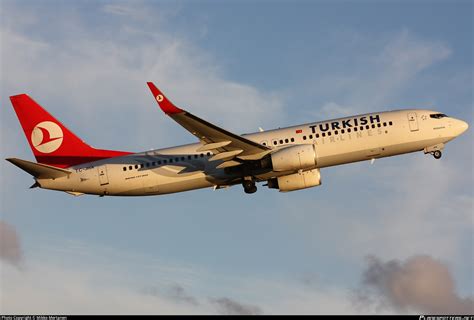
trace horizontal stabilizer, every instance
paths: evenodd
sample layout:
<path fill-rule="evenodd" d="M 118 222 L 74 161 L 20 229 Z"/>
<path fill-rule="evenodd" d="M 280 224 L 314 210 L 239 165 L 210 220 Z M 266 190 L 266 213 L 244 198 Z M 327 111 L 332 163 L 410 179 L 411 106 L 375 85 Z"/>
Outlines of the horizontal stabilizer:
<path fill-rule="evenodd" d="M 43 164 L 36 163 L 20 159 L 14 158 L 7 158 L 6 160 L 10 162 L 21 169 L 27 172 L 36 178 L 42 179 L 46 179 L 50 178 L 51 179 L 63 177 L 72 173 L 70 171 Z"/>

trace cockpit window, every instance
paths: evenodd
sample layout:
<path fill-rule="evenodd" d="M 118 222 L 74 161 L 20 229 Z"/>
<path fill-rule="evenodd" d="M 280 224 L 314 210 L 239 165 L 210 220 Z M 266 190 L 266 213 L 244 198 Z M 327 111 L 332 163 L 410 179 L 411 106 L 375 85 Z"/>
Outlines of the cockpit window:
<path fill-rule="evenodd" d="M 447 117 L 447 115 L 439 113 L 437 114 L 430 114 L 430 117 L 436 119 L 440 119 L 446 117 Z"/>

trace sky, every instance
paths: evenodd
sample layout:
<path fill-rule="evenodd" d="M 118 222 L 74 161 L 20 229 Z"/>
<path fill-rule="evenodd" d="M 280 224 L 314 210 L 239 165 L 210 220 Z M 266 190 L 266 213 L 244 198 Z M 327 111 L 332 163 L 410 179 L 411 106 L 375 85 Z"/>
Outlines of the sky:
<path fill-rule="evenodd" d="M 322 186 L 283 194 L 260 185 L 257 194 L 246 195 L 240 186 L 215 191 L 207 189 L 155 197 L 122 198 L 87 196 L 74 197 L 65 193 L 27 188 L 34 182 L 30 176 L 3 160 L 0 165 L 0 313 L 109 314 L 339 314 L 474 313 L 474 268 L 473 135 L 471 129 L 447 145 L 441 160 L 419 153 L 322 169 Z M 26 92 L 80 137 L 95 147 L 135 152 L 195 142 L 194 137 L 160 112 L 145 83 L 152 80 L 172 101 L 196 115 L 238 134 L 362 113 L 407 108 L 434 109 L 473 124 L 473 1 L 197 1 L 1 1 L 0 6 L 0 84 L 1 156 L 34 160 L 8 97 Z"/>

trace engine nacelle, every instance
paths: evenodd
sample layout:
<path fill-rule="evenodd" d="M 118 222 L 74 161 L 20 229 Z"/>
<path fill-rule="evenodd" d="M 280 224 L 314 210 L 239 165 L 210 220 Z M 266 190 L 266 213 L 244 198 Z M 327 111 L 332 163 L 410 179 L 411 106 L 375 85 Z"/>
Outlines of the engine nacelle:
<path fill-rule="evenodd" d="M 287 171 L 306 170 L 315 168 L 317 163 L 317 158 L 314 144 L 305 144 L 301 145 L 293 146 L 282 149 L 275 152 L 270 155 L 272 168 L 275 171 Z"/>
<path fill-rule="evenodd" d="M 279 177 L 268 180 L 268 187 L 270 188 L 279 189 L 280 192 L 285 192 L 298 190 L 312 187 L 321 185 L 321 177 L 319 169 L 314 169 L 312 170 L 304 171 L 289 175 Z"/>

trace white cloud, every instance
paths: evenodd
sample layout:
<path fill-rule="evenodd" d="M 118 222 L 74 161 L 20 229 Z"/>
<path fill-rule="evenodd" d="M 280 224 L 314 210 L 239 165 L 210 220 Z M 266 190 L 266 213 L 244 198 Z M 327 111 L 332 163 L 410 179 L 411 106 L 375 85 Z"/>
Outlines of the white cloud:
<path fill-rule="evenodd" d="M 108 277 L 106 272 L 83 268 L 64 269 L 47 262 L 40 262 L 34 265 L 30 263 L 27 271 L 23 272 L 2 265 L 3 289 L 1 313 L 32 314 L 150 314 L 156 313 L 167 314 L 211 313 L 212 309 L 179 303 L 165 297 L 146 295 L 126 286 L 120 285 L 120 279 L 116 279 L 116 284 L 100 285 L 102 276 Z"/>
<path fill-rule="evenodd" d="M 397 109 L 405 106 L 394 105 L 405 89 L 410 89 L 416 77 L 426 70 L 451 56 L 452 50 L 447 44 L 439 41 L 433 41 L 420 38 L 406 29 L 391 37 L 387 37 L 386 43 L 380 43 L 380 39 L 375 40 L 360 37 L 355 40 L 356 45 L 363 46 L 366 41 L 378 41 L 379 46 L 372 50 L 358 55 L 356 51 L 346 58 L 354 63 L 346 72 L 337 71 L 324 75 L 320 75 L 315 82 L 311 84 L 311 90 L 316 95 L 331 96 L 332 101 L 323 103 L 320 111 L 327 114 L 328 108 L 338 106 L 337 111 L 359 113 L 371 112 L 375 110 L 386 109 Z M 364 58 L 360 58 L 361 54 Z"/>
<path fill-rule="evenodd" d="M 323 106 L 320 111 L 321 111 L 324 116 L 328 118 L 345 117 L 352 115 L 356 113 L 352 108 L 345 107 L 338 104 L 334 102 L 330 102 L 323 105 Z"/>
<path fill-rule="evenodd" d="M 54 20 L 48 25 L 51 29 L 58 23 L 55 37 L 43 37 L 35 28 L 41 29 L 39 25 L 26 23 L 26 27 L 10 22 L 16 14 L 3 14 L 7 21 L 2 23 L 1 36 L 2 73 L 9 76 L 2 78 L 2 91 L 7 95 L 27 91 L 41 104 L 52 112 L 63 116 L 63 122 L 91 144 L 98 146 L 89 136 L 83 137 L 85 132 L 95 132 L 94 139 L 100 143 L 114 141 L 114 137 L 121 136 L 121 141 L 115 143 L 117 148 L 125 143 L 140 148 L 154 147 L 173 143 L 173 137 L 168 136 L 169 127 L 187 137 L 187 142 L 195 142 L 194 138 L 162 114 L 149 92 L 145 81 L 154 81 L 171 99 L 191 112 L 237 133 L 255 131 L 264 122 L 276 120 L 282 112 L 283 98 L 272 92 L 263 92 L 251 86 L 228 79 L 216 60 L 182 36 L 174 34 L 162 27 L 162 17 L 143 26 L 128 17 L 154 14 L 161 15 L 159 10 L 150 8 L 146 10 L 123 4 L 108 4 L 102 7 L 104 18 L 113 14 L 117 21 L 106 28 L 118 28 L 112 32 L 117 35 L 111 38 L 106 36 L 111 31 L 100 25 L 90 26 L 81 15 L 62 11 L 60 22 Z M 12 13 L 21 9 L 12 5 L 7 8 Z M 63 23 L 69 19 L 76 23 Z M 5 98 L 4 104 L 9 105 Z"/>
<path fill-rule="evenodd" d="M 309 313 L 354 313 L 347 291 L 334 288 L 305 288 L 303 284 L 291 283 L 275 279 L 251 278 L 230 276 L 201 269 L 192 275 L 191 279 L 185 280 L 187 271 L 151 260 L 147 257 L 139 257 L 107 250 L 82 251 L 82 245 L 69 247 L 67 243 L 58 253 L 55 248 L 41 249 L 27 256 L 25 267 L 21 270 L 0 262 L 2 285 L 0 311 L 4 313 L 105 314 L 249 314 L 272 313 L 276 314 Z M 144 265 L 130 267 L 129 263 L 136 264 L 148 260 L 151 264 L 158 263 L 158 269 Z M 207 292 L 210 280 L 220 283 L 217 290 L 212 293 Z M 54 251 L 54 256 L 43 254 Z M 149 286 L 157 281 L 157 285 Z"/>
<path fill-rule="evenodd" d="M 331 255 L 340 256 L 349 261 L 353 261 L 369 254 L 374 254 L 385 259 L 410 256 L 421 253 L 427 253 L 459 265 L 464 257 L 463 246 L 466 237 L 474 231 L 473 226 L 474 214 L 472 210 L 474 204 L 467 188 L 456 195 L 450 191 L 457 187 L 463 173 L 456 169 L 456 162 L 436 161 L 431 156 L 418 154 L 390 160 L 376 160 L 374 165 L 365 162 L 335 169 L 331 172 L 322 169 L 323 181 L 323 188 L 311 190 L 319 197 L 316 202 L 311 198 L 296 195 L 287 203 L 285 197 L 278 200 L 287 213 L 283 218 L 296 229 L 305 234 L 314 250 L 321 252 L 332 251 Z M 299 201 L 298 211 L 293 208 L 292 201 Z M 323 231 L 321 225 L 325 226 Z"/>

